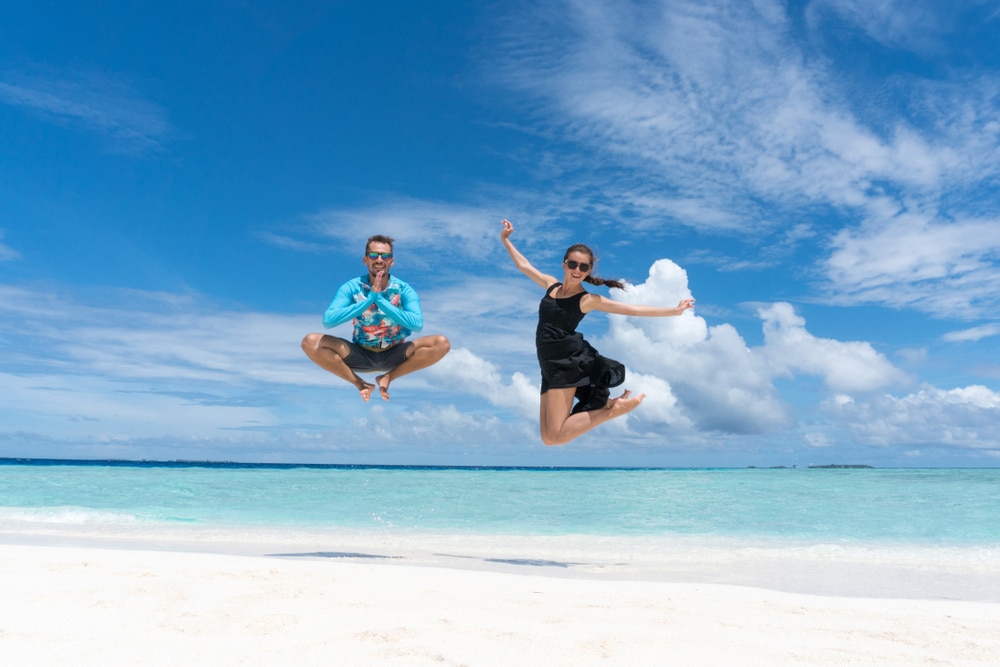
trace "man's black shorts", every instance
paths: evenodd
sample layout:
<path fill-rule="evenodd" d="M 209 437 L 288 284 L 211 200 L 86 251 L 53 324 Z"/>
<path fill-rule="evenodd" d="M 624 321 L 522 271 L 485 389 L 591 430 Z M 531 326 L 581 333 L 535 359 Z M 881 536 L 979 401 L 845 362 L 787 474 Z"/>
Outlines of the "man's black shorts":
<path fill-rule="evenodd" d="M 357 372 L 363 373 L 391 371 L 401 364 L 407 357 L 407 349 L 414 344 L 410 342 L 404 342 L 383 350 L 376 350 L 364 347 L 350 341 L 346 341 L 350 348 L 350 353 L 344 360 L 348 367 Z"/>

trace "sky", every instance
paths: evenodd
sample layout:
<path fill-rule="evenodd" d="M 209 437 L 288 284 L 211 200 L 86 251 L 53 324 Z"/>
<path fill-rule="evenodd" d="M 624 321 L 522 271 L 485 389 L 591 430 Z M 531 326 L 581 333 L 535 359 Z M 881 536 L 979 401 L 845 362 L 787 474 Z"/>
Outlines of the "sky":
<path fill-rule="evenodd" d="M 346 464 L 745 467 L 864 464 L 882 467 L 999 466 L 1000 455 L 1000 0 L 703 0 L 303 1 L 222 0 L 82 3 L 38 0 L 0 5 L 0 457 L 89 458 Z M 627 280 L 627 290 L 590 289 L 613 299 L 668 307 L 693 296 L 697 309 L 676 318 L 630 318 L 591 312 L 579 328 L 602 353 L 626 364 L 626 388 L 648 396 L 635 411 L 561 447 L 545 447 L 537 434 L 539 373 L 532 339 L 542 290 L 515 269 L 498 237 L 504 217 L 513 221 L 515 244 L 540 270 L 558 276 L 564 249 L 579 241 L 594 248 L 599 276 Z M 376 233 L 396 238 L 394 273 L 419 292 L 427 334 L 446 334 L 452 350 L 439 364 L 393 383 L 390 400 L 362 401 L 353 387 L 313 365 L 300 348 L 342 283 L 363 273 L 364 240 Z M 324 332 L 349 338 L 349 324 Z"/>

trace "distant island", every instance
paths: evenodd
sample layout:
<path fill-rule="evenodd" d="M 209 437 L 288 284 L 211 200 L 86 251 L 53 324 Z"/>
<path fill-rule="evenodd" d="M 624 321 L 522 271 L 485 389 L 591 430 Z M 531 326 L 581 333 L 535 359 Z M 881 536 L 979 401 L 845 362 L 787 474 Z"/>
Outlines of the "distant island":
<path fill-rule="evenodd" d="M 811 465 L 807 467 L 810 469 L 874 469 L 874 466 L 863 464 L 826 464 L 824 465 Z M 794 465 L 790 466 L 771 466 L 764 469 L 784 469 L 788 468 L 797 469 L 798 465 Z M 756 469 L 759 467 L 751 465 L 748 469 Z"/>
<path fill-rule="evenodd" d="M 875 467 L 873 466 L 865 464 L 827 464 L 825 465 L 815 465 L 807 466 L 811 469 L 871 469 Z"/>

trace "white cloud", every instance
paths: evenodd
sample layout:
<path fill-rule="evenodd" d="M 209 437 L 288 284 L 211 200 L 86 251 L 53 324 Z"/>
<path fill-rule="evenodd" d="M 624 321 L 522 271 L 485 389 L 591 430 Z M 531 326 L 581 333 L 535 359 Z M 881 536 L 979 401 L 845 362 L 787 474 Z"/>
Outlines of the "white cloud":
<path fill-rule="evenodd" d="M 809 13 L 814 23 L 820 20 L 818 15 L 827 10 L 855 24 L 873 40 L 890 47 L 924 53 L 937 51 L 942 45 L 940 37 L 951 23 L 954 7 L 946 9 L 938 3 L 919 0 L 815 0 L 809 4 Z"/>
<path fill-rule="evenodd" d="M 993 336 L 1000 335 L 1000 324 L 993 323 L 974 327 L 958 331 L 950 332 L 941 337 L 945 342 L 972 342 Z"/>
<path fill-rule="evenodd" d="M 822 449 L 833 447 L 837 444 L 836 440 L 825 433 L 819 432 L 806 432 L 803 437 L 808 445 L 813 448 Z"/>
<path fill-rule="evenodd" d="M 984 386 L 973 385 L 947 390 L 927 386 L 916 392 L 902 397 L 883 395 L 864 402 L 828 402 L 826 408 L 829 414 L 838 420 L 856 442 L 879 447 L 954 447 L 974 449 L 1000 450 L 996 434 L 1000 432 L 1000 394 Z"/>
<path fill-rule="evenodd" d="M 750 211 L 747 197 L 762 194 L 783 202 L 819 197 L 838 204 L 856 199 L 859 181 L 872 171 L 892 165 L 891 150 L 838 107 L 830 107 L 831 96 L 821 72 L 805 70 L 777 3 L 733 4 L 706 11 L 702 2 L 672 2 L 641 9 L 634 3 L 576 3 L 563 19 L 569 32 L 543 23 L 521 35 L 524 42 L 549 45 L 512 50 L 512 56 L 500 69 L 507 84 L 545 101 L 549 114 L 581 144 L 601 153 L 610 164 L 631 168 L 642 164 L 641 181 L 625 179 L 634 190 L 628 200 L 645 202 L 682 223 L 705 229 L 737 229 Z"/>
<path fill-rule="evenodd" d="M 5 73 L 0 80 L 0 103 L 28 110 L 54 122 L 85 128 L 109 139 L 115 147 L 130 152 L 140 153 L 162 149 L 162 143 L 173 131 L 162 108 L 117 78 L 98 71 L 71 71 L 60 74 Z"/>
<path fill-rule="evenodd" d="M 646 428 L 650 428 L 650 424 L 662 424 L 685 431 L 690 431 L 694 425 L 678 401 L 667 381 L 656 376 L 633 371 L 629 371 L 627 385 L 634 395 L 647 394 L 638 412 L 629 413 L 628 417 L 639 419 Z"/>
<path fill-rule="evenodd" d="M 563 215 L 579 215 L 581 207 L 573 202 L 571 196 L 553 198 L 550 193 L 533 193 L 522 190 L 490 191 L 480 196 L 481 202 L 472 204 L 421 200 L 392 193 L 378 193 L 375 202 L 325 208 L 301 216 L 301 223 L 257 232 L 258 238 L 273 246 L 300 252 L 337 252 L 358 258 L 359 269 L 365 241 L 373 234 L 383 234 L 395 238 L 398 270 L 404 275 L 409 270 L 434 270 L 442 282 L 475 280 L 484 262 L 494 263 L 492 258 L 500 257 L 499 267 L 513 271 L 499 242 L 502 218 L 514 219 L 520 245 L 537 253 L 539 257 L 554 256 L 553 247 L 571 244 L 570 231 L 552 223 Z"/>
<path fill-rule="evenodd" d="M 116 442 L 169 435 L 182 439 L 218 435 L 221 430 L 250 429 L 276 425 L 279 417 L 263 405 L 242 405 L 238 392 L 227 392 L 218 387 L 198 392 L 190 388 L 184 390 L 179 382 L 143 384 L 89 374 L 40 374 L 29 376 L 0 373 L 0 387 L 6 397 L 0 412 L 5 430 L 41 431 L 48 435 L 77 441 Z"/>
<path fill-rule="evenodd" d="M 789 424 L 791 418 L 789 409 L 780 399 L 771 381 L 773 373 L 767 367 L 765 357 L 750 349 L 732 326 L 727 324 L 709 328 L 702 318 L 689 312 L 679 317 L 654 318 L 610 316 L 610 331 L 598 346 L 604 354 L 621 360 L 630 368 L 640 371 L 645 382 L 650 382 L 646 376 L 659 378 L 664 396 L 665 405 L 659 411 L 671 416 L 660 418 L 668 423 L 681 425 L 690 423 L 703 430 L 746 434 L 766 432 Z M 676 305 L 681 299 L 690 297 L 686 273 L 671 260 L 658 260 L 651 268 L 647 280 L 622 292 L 614 291 L 613 297 L 627 302 L 651 305 Z M 671 403 L 675 394 L 679 405 L 676 409 Z"/>
<path fill-rule="evenodd" d="M 786 303 L 777 303 L 758 311 L 764 323 L 765 344 L 763 351 L 771 371 L 778 375 L 808 374 L 821 376 L 831 391 L 844 393 L 869 392 L 905 380 L 905 376 L 867 342 L 850 341 L 846 342 L 815 337 L 806 330 L 804 319 L 796 315 L 791 305 Z"/>
<path fill-rule="evenodd" d="M 368 412 L 359 425 L 363 431 L 372 433 L 380 443 L 390 442 L 404 445 L 411 444 L 432 445 L 436 447 L 447 447 L 449 443 L 460 443 L 463 451 L 474 450 L 493 444 L 498 439 L 516 434 L 520 443 L 525 441 L 525 434 L 512 427 L 505 421 L 494 415 L 462 411 L 450 403 L 417 411 L 390 412 L 378 405 Z"/>
<path fill-rule="evenodd" d="M 445 358 L 425 371 L 432 378 L 453 391 L 486 398 L 492 405 L 512 410 L 524 419 L 536 420 L 538 415 L 539 397 L 539 382 L 532 382 L 523 373 L 517 372 L 510 376 L 509 382 L 505 381 L 497 366 L 480 358 L 466 348 L 453 348 Z"/>
<path fill-rule="evenodd" d="M 675 1 L 667 2 L 568 2 L 560 12 L 550 6 L 513 18 L 494 71 L 504 85 L 521 94 L 537 108 L 538 127 L 558 138 L 571 140 L 580 154 L 596 156 L 601 168 L 590 184 L 584 171 L 576 194 L 623 215 L 617 217 L 639 229 L 660 233 L 681 224 L 709 233 L 738 233 L 764 241 L 808 219 L 814 233 L 833 234 L 829 258 L 820 266 L 829 282 L 829 298 L 835 302 L 862 301 L 952 316 L 973 317 L 999 306 L 998 223 L 989 213 L 1000 168 L 1000 123 L 996 123 L 1000 83 L 993 74 L 953 73 L 950 78 L 934 81 L 902 72 L 890 82 L 860 80 L 849 62 L 798 33 L 785 2 L 711 3 Z M 921 3 L 912 11 L 900 11 L 899 3 L 850 1 L 814 3 L 813 7 L 831 8 L 882 42 L 916 48 L 944 26 L 945 17 L 933 4 Z"/>
<path fill-rule="evenodd" d="M 997 262 L 1000 257 L 1000 219 L 945 221 L 928 214 L 903 211 L 887 217 L 872 220 L 857 229 L 843 229 L 832 241 L 832 252 L 824 266 L 834 298 L 841 303 L 876 302 L 900 308 L 911 308 L 942 317 L 970 319 L 994 312 L 1000 304 L 1000 275 Z"/>
<path fill-rule="evenodd" d="M 670 306 L 676 305 L 683 299 L 692 298 L 686 271 L 670 259 L 658 259 L 650 268 L 645 282 L 634 285 L 628 285 L 627 289 L 613 292 L 612 297 L 625 303 Z M 673 349 L 682 348 L 705 339 L 707 332 L 707 327 L 703 318 L 686 316 L 666 318 L 632 318 L 628 321 L 629 325 L 643 331 L 645 335 L 653 340 L 654 345 L 664 344 Z M 621 322 L 622 318 L 615 316 L 614 321 Z"/>
<path fill-rule="evenodd" d="M 438 203 L 398 196 L 385 196 L 378 204 L 348 208 L 330 208 L 305 216 L 314 234 L 357 247 L 360 258 L 365 240 L 374 233 L 385 234 L 395 239 L 401 246 L 405 245 L 413 262 L 419 261 L 416 251 L 434 249 L 436 256 L 468 252 L 470 248 L 479 249 L 487 245 L 493 246 L 499 234 L 500 217 L 490 213 L 484 208 L 456 204 Z"/>
<path fill-rule="evenodd" d="M 665 396 L 677 400 L 677 411 L 701 429 L 738 433 L 763 433 L 792 424 L 792 409 L 780 399 L 773 381 L 779 377 L 819 376 L 833 393 L 866 393 L 908 380 L 906 376 L 868 343 L 817 338 L 807 331 L 805 320 L 796 314 L 789 304 L 780 303 L 760 308 L 765 344 L 752 349 L 730 324 L 707 327 L 703 319 L 690 313 L 674 318 L 629 318 L 612 316 L 609 334 L 599 343 L 603 353 L 625 361 L 629 368 L 660 379 Z M 686 273 L 672 261 L 660 260 L 654 264 L 646 281 L 614 296 L 631 303 L 672 304 L 689 296 Z"/>

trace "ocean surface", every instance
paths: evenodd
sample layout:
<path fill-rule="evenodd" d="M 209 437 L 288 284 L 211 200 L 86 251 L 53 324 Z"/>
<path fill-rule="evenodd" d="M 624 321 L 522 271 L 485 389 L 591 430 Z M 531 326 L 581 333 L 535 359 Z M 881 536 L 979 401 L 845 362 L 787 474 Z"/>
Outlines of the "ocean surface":
<path fill-rule="evenodd" d="M 601 469 L 295 466 L 261 464 L 76 461 L 0 459 L 0 526 L 16 522 L 94 525 L 188 525 L 235 528 L 363 529 L 379 532 L 439 532 L 472 534 L 638 536 L 693 535 L 768 539 L 777 538 L 843 543 L 881 541 L 941 545 L 1000 545 L 1000 469 Z"/>
<path fill-rule="evenodd" d="M 787 567 L 791 562 L 822 565 L 830 587 L 844 565 L 864 563 L 869 583 L 888 581 L 877 568 L 893 565 L 926 575 L 930 588 L 963 576 L 961 597 L 971 597 L 967 589 L 991 588 L 978 598 L 1000 601 L 1000 469 L 594 469 L 409 467 L 71 461 L 0 459 L 0 537 L 9 542 L 26 539 L 56 541 L 137 539 L 154 544 L 183 540 L 210 543 L 268 542 L 270 555 L 409 558 L 412 563 L 443 555 L 513 564 L 543 565 L 622 576 L 641 570 L 679 577 L 697 575 L 715 581 L 757 584 L 794 579 Z M 799 573 L 815 585 L 815 572 Z"/>

